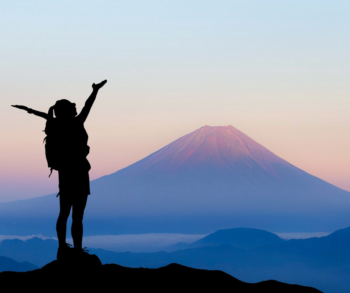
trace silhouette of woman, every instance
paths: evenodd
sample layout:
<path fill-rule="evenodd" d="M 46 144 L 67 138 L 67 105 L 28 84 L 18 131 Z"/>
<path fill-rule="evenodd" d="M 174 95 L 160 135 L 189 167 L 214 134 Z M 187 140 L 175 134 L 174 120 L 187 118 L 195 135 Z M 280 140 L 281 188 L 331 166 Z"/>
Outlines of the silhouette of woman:
<path fill-rule="evenodd" d="M 57 260 L 69 256 L 72 252 L 80 254 L 85 252 L 82 247 L 83 229 L 83 217 L 89 193 L 90 195 L 89 171 L 91 167 L 86 157 L 89 153 L 88 140 L 88 135 L 84 127 L 84 123 L 96 98 L 99 89 L 103 87 L 107 80 L 92 85 L 93 90 L 79 115 L 77 113 L 75 104 L 67 100 L 58 100 L 55 105 L 50 108 L 48 114 L 34 110 L 24 106 L 16 105 L 12 105 L 13 107 L 24 110 L 31 114 L 41 117 L 47 120 L 45 131 L 47 135 L 46 150 L 46 154 L 50 168 L 58 170 L 59 179 L 60 211 L 56 227 L 59 244 L 57 255 Z M 66 231 L 67 221 L 72 208 L 72 223 L 71 232 L 75 249 L 70 248 L 70 245 L 66 243 Z"/>

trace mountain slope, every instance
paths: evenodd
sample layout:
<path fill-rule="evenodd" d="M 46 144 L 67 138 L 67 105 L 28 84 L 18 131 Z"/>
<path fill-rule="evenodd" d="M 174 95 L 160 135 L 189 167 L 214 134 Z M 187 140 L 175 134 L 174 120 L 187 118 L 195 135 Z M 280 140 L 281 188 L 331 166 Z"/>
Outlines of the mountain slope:
<path fill-rule="evenodd" d="M 206 126 L 182 137 L 156 152 L 134 164 L 110 175 L 99 178 L 91 183 L 92 193 L 89 198 L 85 218 L 87 234 L 145 233 L 150 232 L 208 233 L 214 230 L 230 227 L 247 226 L 277 231 L 330 231 L 346 225 L 350 222 L 350 193 L 336 187 L 301 170 L 280 158 L 232 126 L 218 127 Z M 7 224 L 0 225 L 0 234 L 22 234 L 29 229 L 30 233 L 50 235 L 54 235 L 54 230 L 49 230 L 47 225 L 53 226 L 58 210 L 58 200 L 51 195 L 29 200 L 0 204 L 0 219 Z"/>
<path fill-rule="evenodd" d="M 103 199 L 108 201 L 108 205 L 96 197 L 94 203 L 103 207 L 103 213 L 107 212 L 123 214 L 147 214 L 147 213 L 184 215 L 240 212 L 279 212 L 283 211 L 304 212 L 339 210 L 343 203 L 350 207 L 350 193 L 342 190 L 295 167 L 272 153 L 236 129 L 231 126 L 223 127 L 212 127 L 206 126 L 177 140 L 160 150 L 140 161 L 126 168 L 108 176 L 103 177 L 95 181 L 92 187 L 96 194 L 106 195 Z M 119 207 L 115 205 L 117 201 L 123 205 Z"/>

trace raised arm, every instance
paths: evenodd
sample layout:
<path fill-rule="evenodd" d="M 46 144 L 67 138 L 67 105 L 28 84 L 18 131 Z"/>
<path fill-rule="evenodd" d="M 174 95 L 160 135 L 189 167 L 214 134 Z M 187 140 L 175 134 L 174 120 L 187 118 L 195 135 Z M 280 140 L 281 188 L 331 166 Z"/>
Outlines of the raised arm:
<path fill-rule="evenodd" d="M 78 118 L 82 120 L 83 123 L 87 118 L 98 93 L 99 89 L 102 88 L 107 81 L 108 80 L 105 80 L 98 84 L 93 83 L 95 84 L 92 85 L 93 90 L 91 94 L 87 100 L 86 99 L 85 105 L 82 110 L 78 116 Z"/>
<path fill-rule="evenodd" d="M 13 105 L 11 106 L 22 110 L 23 110 L 27 111 L 29 114 L 33 114 L 39 117 L 41 117 L 45 119 L 48 119 L 48 114 L 43 112 L 37 111 L 29 108 L 25 106 L 17 105 Z"/>

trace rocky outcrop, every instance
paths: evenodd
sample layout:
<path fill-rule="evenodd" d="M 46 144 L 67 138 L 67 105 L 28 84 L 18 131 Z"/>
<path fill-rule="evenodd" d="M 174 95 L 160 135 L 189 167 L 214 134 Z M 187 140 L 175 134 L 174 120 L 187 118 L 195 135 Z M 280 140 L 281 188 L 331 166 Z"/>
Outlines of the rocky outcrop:
<path fill-rule="evenodd" d="M 22 273 L 16 272 L 4 272 L 0 273 L 0 280 L 1 288 L 11 288 L 11 292 L 19 292 L 25 290 L 36 292 L 45 292 L 52 291 L 57 292 L 140 292 L 144 291 L 155 292 L 236 292 L 285 292 L 311 293 L 321 292 L 313 288 L 287 284 L 275 281 L 266 281 L 253 284 L 243 282 L 221 271 L 215 271 L 195 269 L 176 264 L 171 264 L 167 266 L 156 269 L 134 268 L 123 267 L 115 264 L 109 264 L 103 265 L 96 255 L 85 255 L 81 257 L 63 261 L 56 260 L 37 270 Z"/>

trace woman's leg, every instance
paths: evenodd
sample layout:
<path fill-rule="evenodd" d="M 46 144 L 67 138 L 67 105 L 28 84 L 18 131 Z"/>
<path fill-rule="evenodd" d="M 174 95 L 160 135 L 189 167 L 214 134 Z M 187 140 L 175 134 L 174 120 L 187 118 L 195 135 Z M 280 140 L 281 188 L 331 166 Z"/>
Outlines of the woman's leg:
<path fill-rule="evenodd" d="M 70 197 L 60 195 L 60 211 L 56 226 L 57 235 L 59 243 L 59 247 L 63 247 L 66 246 L 66 231 L 67 221 L 70 214 L 71 204 L 69 198 Z"/>
<path fill-rule="evenodd" d="M 75 249 L 81 249 L 82 247 L 83 231 L 83 216 L 87 201 L 87 195 L 81 195 L 83 196 L 78 196 L 73 205 L 72 212 L 72 225 L 71 232 Z"/>

